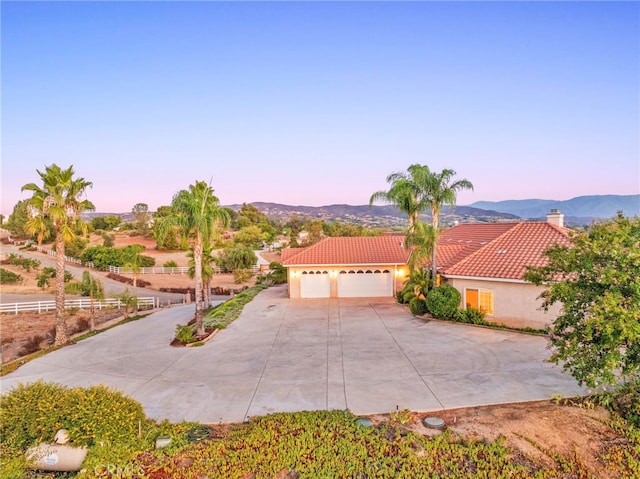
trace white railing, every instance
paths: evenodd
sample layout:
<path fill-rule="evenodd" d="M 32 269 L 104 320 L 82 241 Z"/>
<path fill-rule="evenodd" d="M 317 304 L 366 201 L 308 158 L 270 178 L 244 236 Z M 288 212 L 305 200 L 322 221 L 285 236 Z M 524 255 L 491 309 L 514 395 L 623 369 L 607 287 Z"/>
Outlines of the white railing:
<path fill-rule="evenodd" d="M 35 301 L 33 302 L 5 303 L 0 305 L 0 313 L 8 313 L 17 314 L 21 312 L 36 312 L 40 313 L 55 310 L 55 301 Z M 126 305 L 118 298 L 110 298 L 101 301 L 95 300 L 93 302 L 95 308 L 99 310 L 109 308 L 114 308 L 121 309 Z M 91 306 L 91 299 L 73 299 L 65 301 L 65 309 L 89 309 Z M 149 308 L 155 308 L 160 306 L 160 302 L 159 298 L 153 297 L 139 297 L 137 300 L 138 308 L 148 309 Z"/>
<path fill-rule="evenodd" d="M 71 263 L 78 264 L 93 268 L 94 266 L 92 262 L 89 262 L 85 264 L 79 259 L 68 256 L 65 256 L 65 263 Z M 55 250 L 50 249 L 35 245 L 34 248 L 39 252 L 46 254 L 50 256 L 56 256 Z"/>
<path fill-rule="evenodd" d="M 139 267 L 136 274 L 187 274 L 190 268 L 188 267 Z M 133 274 L 134 272 L 133 268 L 127 267 L 109 266 L 108 271 L 113 273 L 122 274 Z M 214 274 L 219 274 L 229 272 L 216 266 L 213 268 Z M 255 265 L 248 269 L 255 273 L 261 270 L 260 269 L 259 265 Z"/>

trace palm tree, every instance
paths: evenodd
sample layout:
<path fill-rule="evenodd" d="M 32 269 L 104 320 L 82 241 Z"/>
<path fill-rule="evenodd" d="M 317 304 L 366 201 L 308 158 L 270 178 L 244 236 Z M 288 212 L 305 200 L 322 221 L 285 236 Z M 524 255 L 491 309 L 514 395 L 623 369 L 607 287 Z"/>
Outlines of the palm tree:
<path fill-rule="evenodd" d="M 436 240 L 437 232 L 432 226 L 418 220 L 407 233 L 405 243 L 406 248 L 412 248 L 411 254 L 409 258 L 409 267 L 411 271 L 422 269 L 425 264 L 431 259 Z"/>
<path fill-rule="evenodd" d="M 30 217 L 25 224 L 25 231 L 36 236 L 39 244 L 49 235 L 48 223 L 52 224 L 55 236 L 56 266 L 55 286 L 56 290 L 55 298 L 56 306 L 56 330 L 55 345 L 62 345 L 68 342 L 68 338 L 64 306 L 65 300 L 64 283 L 65 261 L 65 243 L 75 238 L 78 227 L 82 232 L 83 236 L 87 231 L 87 225 L 81 220 L 81 212 L 95 210 L 94 205 L 89 201 L 80 199 L 87 189 L 94 184 L 82 178 L 74 178 L 73 165 L 66 169 L 61 169 L 56 163 L 46 167 L 44 172 L 36 170 L 42 181 L 42 186 L 32 183 L 25 184 L 21 190 L 34 193 L 28 201 Z"/>
<path fill-rule="evenodd" d="M 197 181 L 186 190 L 182 190 L 175 194 L 171 204 L 172 212 L 158 224 L 158 237 L 161 242 L 173 226 L 177 226 L 181 232 L 184 238 L 188 239 L 193 249 L 194 262 L 195 302 L 196 309 L 195 316 L 197 331 L 198 335 L 204 334 L 203 319 L 202 280 L 202 266 L 203 248 L 205 244 L 209 244 L 220 228 L 228 226 L 230 220 L 228 212 L 220 206 L 218 198 L 213 194 L 214 190 L 205 181 Z"/>
<path fill-rule="evenodd" d="M 382 190 L 374 193 L 370 198 L 369 204 L 370 208 L 374 202 L 379 201 L 394 205 L 401 211 L 408 215 L 409 230 L 412 230 L 414 225 L 418 220 L 418 214 L 426 209 L 428 204 L 425 200 L 424 196 L 423 179 L 430 174 L 429 167 L 415 164 L 410 166 L 406 172 L 396 172 L 389 175 L 385 180 L 391 185 L 388 191 Z"/>
<path fill-rule="evenodd" d="M 210 307 L 211 303 L 211 281 L 215 272 L 214 267 L 216 263 L 216 257 L 212 254 L 213 252 L 212 248 L 208 245 L 203 247 L 202 262 L 202 278 L 203 296 L 204 308 Z M 188 272 L 189 277 L 193 279 L 195 278 L 195 265 L 193 249 L 191 249 L 187 255 L 190 258 L 188 262 L 189 269 Z"/>
<path fill-rule="evenodd" d="M 408 235 L 421 233 L 417 229 L 419 214 L 424 211 L 431 210 L 432 224 L 432 232 L 422 228 L 422 233 L 427 234 L 427 238 L 422 240 L 414 239 L 417 243 L 432 241 L 432 279 L 437 274 L 436 252 L 440 210 L 443 205 L 455 206 L 457 191 L 464 189 L 473 189 L 472 183 L 465 179 L 451 182 L 456 173 L 453 169 L 445 169 L 439 173 L 432 172 L 427 165 L 413 164 L 408 167 L 406 172 L 398 172 L 390 174 L 387 178 L 387 182 L 391 185 L 388 191 L 378 191 L 372 195 L 369 202 L 370 206 L 378 199 L 394 205 L 408 215 L 409 224 Z"/>
<path fill-rule="evenodd" d="M 444 169 L 439 173 L 432 173 L 428 179 L 427 184 L 426 196 L 429 200 L 431 207 L 432 227 L 435 234 L 432 251 L 432 278 L 436 279 L 437 269 L 437 237 L 439 225 L 439 215 L 442 205 L 448 205 L 454 207 L 456 203 L 457 192 L 464 189 L 473 190 L 473 184 L 467 179 L 458 180 L 451 182 L 456 173 L 453 169 Z"/>

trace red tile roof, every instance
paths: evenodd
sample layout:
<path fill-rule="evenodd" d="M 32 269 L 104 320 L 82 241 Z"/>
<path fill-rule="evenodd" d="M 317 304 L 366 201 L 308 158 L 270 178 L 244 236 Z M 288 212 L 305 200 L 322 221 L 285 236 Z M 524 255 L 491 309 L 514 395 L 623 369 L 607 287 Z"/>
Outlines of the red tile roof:
<path fill-rule="evenodd" d="M 462 224 L 442 232 L 439 238 L 437 252 L 438 270 L 446 276 L 458 276 L 511 279 L 521 280 L 526 270 L 526 266 L 537 266 L 546 265 L 547 261 L 544 251 L 554 244 L 569 244 L 569 230 L 546 222 L 508 223 L 482 224 Z M 329 237 L 307 248 L 287 248 L 282 251 L 282 262 L 283 266 L 329 265 L 406 264 L 411 250 L 405 249 L 402 236 L 379 236 L 377 237 Z"/>
<path fill-rule="evenodd" d="M 439 269 L 454 265 L 512 228 L 519 223 L 492 223 L 488 224 L 472 223 L 467 224 L 461 224 L 457 226 L 441 232 L 438 239 L 437 260 Z"/>
<path fill-rule="evenodd" d="M 377 236 L 375 237 L 328 237 L 313 245 L 306 248 L 299 248 L 283 249 L 282 254 L 282 262 L 283 266 L 306 265 L 354 265 L 377 264 L 406 264 L 411 250 L 406 249 L 404 245 L 404 238 L 400 236 Z"/>
<path fill-rule="evenodd" d="M 569 245 L 569 230 L 555 226 L 547 222 L 522 222 L 491 225 L 470 224 L 457 226 L 441 234 L 438 250 L 438 257 L 444 258 L 438 269 L 446 276 L 459 276 L 512 279 L 522 279 L 526 270 L 526 266 L 541 266 L 548 263 L 543 251 L 555 244 Z M 465 236 L 469 238 L 463 250 L 458 251 L 456 255 L 445 255 L 446 249 L 456 244 Z"/>

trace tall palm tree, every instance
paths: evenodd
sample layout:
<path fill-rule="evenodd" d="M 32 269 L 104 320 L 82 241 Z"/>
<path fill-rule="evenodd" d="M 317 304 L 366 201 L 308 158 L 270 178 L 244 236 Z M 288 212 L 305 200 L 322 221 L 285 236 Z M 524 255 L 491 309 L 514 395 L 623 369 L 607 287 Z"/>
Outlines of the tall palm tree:
<path fill-rule="evenodd" d="M 451 169 L 444 169 L 439 173 L 432 173 L 428 178 L 426 183 L 427 187 L 425 194 L 429 201 L 431 207 L 432 227 L 435 234 L 432 251 L 432 278 L 436 279 L 437 269 L 437 246 L 439 222 L 439 215 L 442 206 L 446 205 L 454 207 L 456 203 L 457 192 L 464 189 L 473 190 L 473 184 L 467 179 L 452 181 L 457 172 Z"/>
<path fill-rule="evenodd" d="M 386 181 L 391 185 L 388 191 L 381 190 L 371 195 L 369 202 L 370 207 L 377 201 L 381 201 L 395 206 L 401 211 L 408 215 L 409 230 L 412 230 L 414 225 L 418 220 L 419 213 L 427 209 L 428 204 L 424 197 L 423 179 L 429 175 L 430 171 L 426 165 L 419 165 L 415 164 L 410 166 L 406 172 L 395 172 L 387 176 Z"/>
<path fill-rule="evenodd" d="M 211 303 L 211 281 L 215 272 L 214 268 L 216 264 L 216 256 L 213 255 L 213 251 L 211 247 L 207 245 L 203 246 L 202 261 L 202 276 L 203 298 L 204 308 L 210 307 Z M 190 258 L 188 262 L 188 274 L 190 278 L 195 279 L 195 265 L 193 248 L 191 249 L 187 255 Z"/>
<path fill-rule="evenodd" d="M 409 258 L 409 267 L 411 271 L 422 269 L 427 262 L 431 259 L 437 234 L 432 225 L 430 225 L 418 220 L 407 233 L 405 241 L 406 248 L 412 248 L 411 254 Z"/>
<path fill-rule="evenodd" d="M 76 237 L 76 232 L 79 228 L 83 235 L 87 233 L 87 225 L 82 220 L 80 214 L 85 211 L 91 211 L 95 209 L 94 205 L 89 201 L 81 198 L 89 187 L 94 184 L 82 178 L 74 178 L 74 173 L 73 165 L 66 169 L 61 169 L 56 163 L 46 167 L 44 172 L 36 170 L 42 181 L 42 186 L 32 183 L 25 184 L 21 191 L 32 191 L 32 196 L 28 201 L 30 217 L 25 224 L 25 230 L 30 234 L 36 235 L 39 245 L 49 234 L 48 222 L 54 226 L 56 257 L 55 296 L 56 310 L 55 314 L 56 324 L 55 345 L 65 345 L 69 340 L 67 330 L 64 304 L 65 300 L 64 283 L 65 259 L 65 243 Z"/>
<path fill-rule="evenodd" d="M 473 189 L 472 183 L 465 179 L 451 182 L 456 173 L 453 169 L 444 169 L 441 173 L 432 172 L 427 165 L 413 164 L 408 167 L 406 172 L 398 172 L 390 174 L 387 178 L 387 182 L 391 185 L 388 191 L 378 191 L 372 195 L 369 202 L 370 206 L 378 199 L 394 205 L 407 214 L 409 222 L 408 235 L 421 233 L 416 230 L 420 213 L 430 210 L 432 219 L 432 232 L 421 227 L 422 232 L 429 236 L 422 241 L 428 241 L 432 235 L 432 279 L 437 274 L 436 252 L 440 210 L 443 205 L 455 206 L 457 191 L 464 189 Z M 414 236 L 414 241 L 419 241 Z"/>
<path fill-rule="evenodd" d="M 163 219 L 158 226 L 158 237 L 161 242 L 173 226 L 178 226 L 184 238 L 187 238 L 193 249 L 194 263 L 195 301 L 196 310 L 195 315 L 197 334 L 204 334 L 203 319 L 202 280 L 202 266 L 203 248 L 205 244 L 209 244 L 220 228 L 228 226 L 230 220 L 228 212 L 220 206 L 218 198 L 213 194 L 214 190 L 205 181 L 197 181 L 186 190 L 182 190 L 174 195 L 171 205 L 172 210 L 171 214 Z"/>

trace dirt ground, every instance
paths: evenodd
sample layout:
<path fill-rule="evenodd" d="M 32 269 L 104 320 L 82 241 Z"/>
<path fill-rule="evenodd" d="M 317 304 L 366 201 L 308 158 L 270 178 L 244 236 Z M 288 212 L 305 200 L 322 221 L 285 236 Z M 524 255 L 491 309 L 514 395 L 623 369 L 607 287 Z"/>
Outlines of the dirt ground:
<path fill-rule="evenodd" d="M 448 429 L 466 438 L 492 441 L 502 436 L 507 444 L 523 455 L 547 462 L 553 463 L 552 454 L 560 454 L 566 457 L 575 457 L 597 478 L 616 478 L 620 475 L 609 469 L 602 458 L 610 446 L 625 441 L 607 425 L 608 413 L 605 409 L 562 405 L 551 400 L 532 403 L 518 403 L 443 411 L 435 415 L 445 420 Z M 22 338 L 45 333 L 54 326 L 53 313 L 39 314 L 0 315 L 0 331 L 3 343 L 9 338 Z M 159 266 L 172 258 L 180 266 L 186 266 L 187 260 L 184 252 L 167 253 L 156 250 L 154 241 L 119 234 L 115 242 L 118 247 L 133 243 L 144 244 L 147 248 L 143 254 L 155 257 Z M 192 287 L 193 281 L 186 275 L 145 275 L 144 279 L 151 282 L 151 290 L 163 287 Z M 43 293 L 35 284 L 35 273 L 28 273 L 9 265 L 2 266 L 17 272 L 25 278 L 24 284 L 2 288 L 4 292 Z M 410 413 L 407 427 L 424 435 L 425 430 L 420 421 L 426 414 Z M 216 275 L 214 286 L 237 288 L 231 275 Z M 278 253 L 273 253 L 264 258 L 270 261 L 278 260 Z M 385 415 L 370 417 L 375 422 L 387 419 Z M 97 238 L 94 244 L 101 244 L 102 238 Z M 78 312 L 77 318 L 84 318 L 84 313 Z M 440 432 L 433 429 L 433 434 Z"/>

